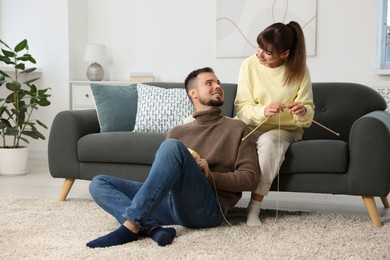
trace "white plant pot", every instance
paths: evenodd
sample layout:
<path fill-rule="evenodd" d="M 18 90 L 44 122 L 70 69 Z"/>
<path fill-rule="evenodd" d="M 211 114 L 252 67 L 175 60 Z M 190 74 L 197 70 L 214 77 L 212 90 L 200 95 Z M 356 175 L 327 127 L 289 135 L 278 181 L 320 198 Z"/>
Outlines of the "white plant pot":
<path fill-rule="evenodd" d="M 20 148 L 0 148 L 0 175 L 10 175 L 8 176 L 17 175 L 23 175 L 27 173 L 28 171 L 27 167 L 28 159 L 28 153 L 29 151 L 28 147 L 24 147 Z"/>

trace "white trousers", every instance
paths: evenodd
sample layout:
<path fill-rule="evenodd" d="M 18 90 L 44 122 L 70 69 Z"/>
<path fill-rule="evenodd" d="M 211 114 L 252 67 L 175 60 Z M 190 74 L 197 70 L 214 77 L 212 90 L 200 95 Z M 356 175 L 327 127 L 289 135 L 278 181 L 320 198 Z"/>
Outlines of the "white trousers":
<path fill-rule="evenodd" d="M 258 138 L 257 141 L 257 150 L 260 169 L 261 173 L 260 177 L 260 181 L 254 193 L 262 195 L 267 195 L 269 191 L 273 181 L 279 172 L 281 166 L 285 158 L 285 154 L 291 143 L 299 141 L 302 139 L 303 131 L 302 129 L 298 129 L 294 131 L 290 131 L 279 129 L 273 129 L 263 133 L 257 133 Z"/>

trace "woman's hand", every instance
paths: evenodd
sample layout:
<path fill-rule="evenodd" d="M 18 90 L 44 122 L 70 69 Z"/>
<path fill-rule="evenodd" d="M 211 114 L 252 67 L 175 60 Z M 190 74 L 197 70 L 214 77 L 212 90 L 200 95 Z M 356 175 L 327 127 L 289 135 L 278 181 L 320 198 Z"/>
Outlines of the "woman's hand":
<path fill-rule="evenodd" d="M 290 110 L 290 112 L 298 116 L 304 116 L 306 113 L 307 112 L 305 106 L 300 102 L 294 102 L 294 103 L 287 105 L 286 108 Z"/>
<path fill-rule="evenodd" d="M 266 117 L 270 117 L 275 115 L 279 113 L 279 112 L 283 112 L 284 108 L 286 108 L 286 106 L 280 103 L 274 102 L 272 103 L 270 103 L 264 110 L 264 116 Z"/>

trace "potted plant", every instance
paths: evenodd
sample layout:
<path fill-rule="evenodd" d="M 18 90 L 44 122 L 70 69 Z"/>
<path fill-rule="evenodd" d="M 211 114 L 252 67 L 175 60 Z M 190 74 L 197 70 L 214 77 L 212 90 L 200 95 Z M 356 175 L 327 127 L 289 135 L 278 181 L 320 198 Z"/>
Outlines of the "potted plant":
<path fill-rule="evenodd" d="M 0 39 L 1 52 L 0 53 L 0 65 L 6 63 L 6 67 L 0 67 L 0 133 L 0 175 L 10 175 L 23 174 L 27 172 L 28 150 L 27 144 L 29 143 L 28 138 L 39 139 L 45 139 L 44 135 L 37 129 L 40 127 L 47 129 L 47 126 L 37 119 L 32 118 L 33 112 L 39 108 L 50 105 L 49 96 L 48 92 L 49 88 L 43 89 L 38 89 L 34 84 L 40 77 L 32 78 L 31 75 L 37 68 L 27 68 L 26 63 L 36 64 L 35 60 L 29 53 L 29 48 L 27 40 L 25 39 L 12 48 Z"/>

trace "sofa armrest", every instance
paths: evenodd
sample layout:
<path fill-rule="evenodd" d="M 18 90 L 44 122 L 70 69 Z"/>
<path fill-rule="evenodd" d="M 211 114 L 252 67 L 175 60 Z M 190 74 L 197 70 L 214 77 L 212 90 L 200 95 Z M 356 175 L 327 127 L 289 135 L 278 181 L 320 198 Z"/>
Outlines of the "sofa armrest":
<path fill-rule="evenodd" d="M 356 120 L 351 129 L 349 141 L 350 153 L 350 164 L 347 174 L 348 187 L 351 195 L 381 196 L 382 197 L 387 196 L 390 190 L 390 162 L 389 158 L 390 150 L 390 114 L 384 111 L 374 111 Z"/>
<path fill-rule="evenodd" d="M 50 132 L 48 143 L 48 160 L 50 173 L 53 177 L 60 178 L 79 178 L 79 171 L 80 163 L 78 159 L 77 148 L 78 140 L 83 136 L 92 133 L 96 133 L 100 132 L 100 128 L 97 116 L 96 110 L 69 110 L 58 113 L 54 119 Z"/>

